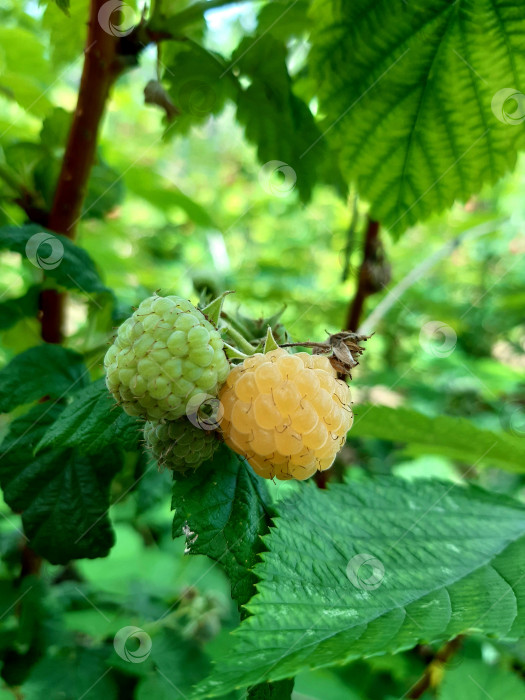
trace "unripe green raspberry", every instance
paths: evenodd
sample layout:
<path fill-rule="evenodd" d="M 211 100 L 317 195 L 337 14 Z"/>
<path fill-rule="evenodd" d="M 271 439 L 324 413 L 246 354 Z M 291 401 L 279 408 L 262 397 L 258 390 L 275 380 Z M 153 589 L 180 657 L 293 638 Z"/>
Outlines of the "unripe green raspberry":
<path fill-rule="evenodd" d="M 220 444 L 214 432 L 209 432 L 196 427 L 185 418 L 175 421 L 160 422 L 156 421 L 147 421 L 144 428 L 144 435 L 147 446 L 160 466 L 182 473 L 189 469 L 196 469 L 205 461 L 211 458 Z"/>
<path fill-rule="evenodd" d="M 130 318 L 121 325 L 114 342 L 105 356 L 106 382 L 110 391 L 128 414 L 152 420 L 176 420 L 185 414 L 188 401 L 199 394 L 207 393 L 216 396 L 230 369 L 220 334 L 198 309 L 187 300 L 176 296 L 162 297 L 155 295 L 144 300 Z"/>

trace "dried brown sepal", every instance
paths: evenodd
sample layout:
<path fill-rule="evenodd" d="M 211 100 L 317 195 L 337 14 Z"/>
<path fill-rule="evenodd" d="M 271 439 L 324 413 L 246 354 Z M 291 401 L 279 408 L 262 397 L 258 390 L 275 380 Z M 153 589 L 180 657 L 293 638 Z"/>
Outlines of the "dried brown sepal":
<path fill-rule="evenodd" d="M 287 343 L 280 346 L 283 347 L 309 347 L 313 349 L 313 353 L 327 355 L 333 368 L 344 378 L 348 377 L 352 380 L 351 370 L 359 364 L 358 359 L 366 349 L 359 344 L 370 338 L 374 334 L 368 335 L 361 335 L 348 331 L 343 331 L 338 333 L 330 335 L 327 342 L 323 343 L 310 342 L 294 343 Z"/>

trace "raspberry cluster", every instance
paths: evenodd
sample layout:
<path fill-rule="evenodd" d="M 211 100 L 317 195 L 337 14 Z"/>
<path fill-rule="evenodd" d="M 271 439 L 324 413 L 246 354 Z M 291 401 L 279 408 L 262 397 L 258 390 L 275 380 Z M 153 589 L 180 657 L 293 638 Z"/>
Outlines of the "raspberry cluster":
<path fill-rule="evenodd" d="M 331 466 L 337 453 L 344 443 L 353 421 L 349 386 L 340 379 L 326 356 L 303 353 L 290 354 L 282 348 L 263 354 L 256 354 L 248 358 L 240 365 L 232 369 L 219 395 L 224 412 L 220 423 L 225 441 L 234 451 L 246 457 L 257 474 L 266 478 L 291 479 L 305 480 L 319 470 L 325 470 Z"/>

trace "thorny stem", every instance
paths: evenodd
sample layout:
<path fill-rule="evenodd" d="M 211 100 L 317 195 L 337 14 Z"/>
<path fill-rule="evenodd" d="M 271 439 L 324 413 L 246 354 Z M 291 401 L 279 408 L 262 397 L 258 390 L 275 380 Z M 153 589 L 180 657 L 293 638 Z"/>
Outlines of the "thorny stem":
<path fill-rule="evenodd" d="M 370 284 L 370 266 L 374 261 L 379 239 L 380 223 L 369 218 L 366 231 L 363 249 L 363 257 L 359 271 L 358 284 L 353 300 L 349 308 L 345 326 L 349 330 L 355 330 L 359 327 L 359 322 L 363 309 L 366 298 L 375 291 Z"/>
<path fill-rule="evenodd" d="M 76 226 L 80 219 L 91 170 L 95 158 L 98 132 L 111 86 L 126 66 L 118 55 L 118 38 L 103 29 L 98 20 L 98 12 L 106 0 L 91 0 L 84 62 L 77 103 L 48 221 L 49 230 L 74 239 Z M 44 342 L 57 343 L 62 341 L 65 297 L 55 290 L 42 291 L 40 298 L 41 332 Z"/>

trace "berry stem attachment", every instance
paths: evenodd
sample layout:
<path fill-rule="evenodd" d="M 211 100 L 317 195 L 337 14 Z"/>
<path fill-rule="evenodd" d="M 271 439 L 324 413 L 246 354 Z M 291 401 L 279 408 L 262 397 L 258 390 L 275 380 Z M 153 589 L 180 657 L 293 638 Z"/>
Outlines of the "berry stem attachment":
<path fill-rule="evenodd" d="M 226 325 L 228 334 L 231 338 L 236 344 L 240 350 L 248 356 L 255 354 L 255 349 L 243 335 L 236 330 L 229 324 Z"/>

